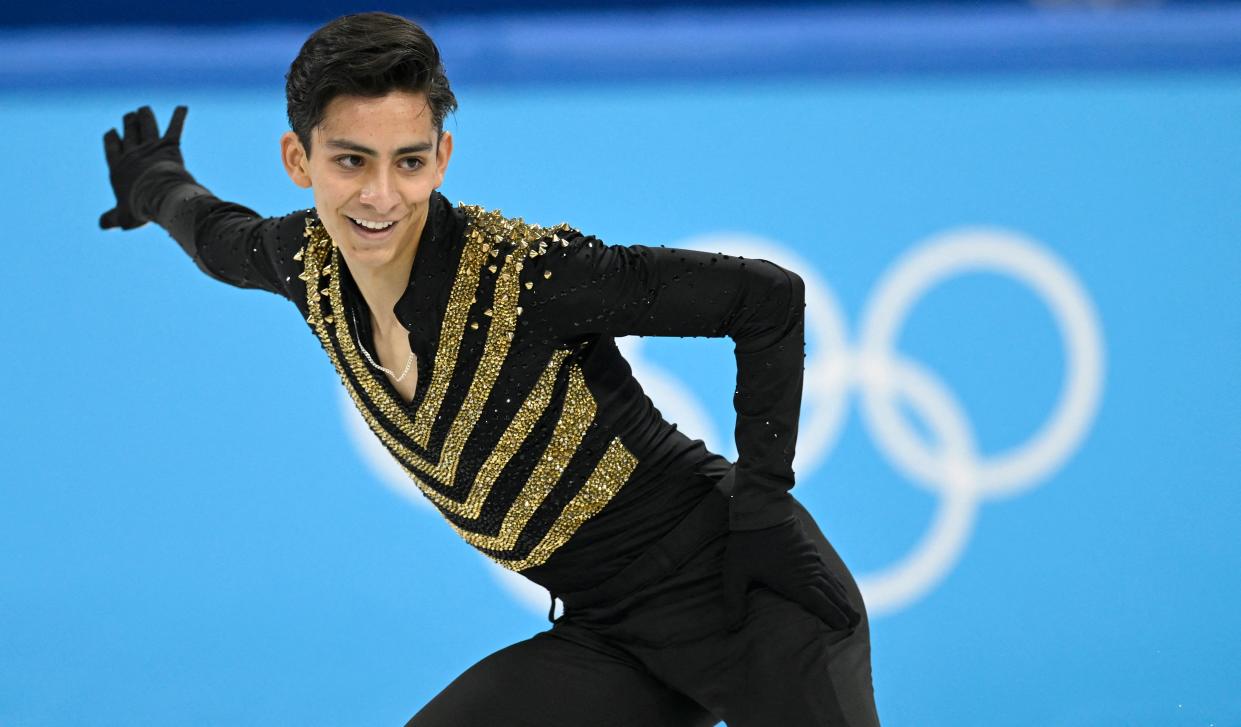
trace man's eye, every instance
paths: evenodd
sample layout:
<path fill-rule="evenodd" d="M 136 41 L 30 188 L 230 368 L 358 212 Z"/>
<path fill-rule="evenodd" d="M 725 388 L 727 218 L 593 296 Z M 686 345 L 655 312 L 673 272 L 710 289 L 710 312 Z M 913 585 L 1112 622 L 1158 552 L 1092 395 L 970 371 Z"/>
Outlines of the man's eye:
<path fill-rule="evenodd" d="M 414 170 L 420 168 L 424 163 L 422 159 L 418 158 L 405 158 L 401 160 L 406 166 L 404 167 L 408 170 Z"/>
<path fill-rule="evenodd" d="M 337 158 L 336 160 L 338 164 L 346 168 L 355 168 L 361 164 L 362 158 L 357 155 L 344 155 Z"/>

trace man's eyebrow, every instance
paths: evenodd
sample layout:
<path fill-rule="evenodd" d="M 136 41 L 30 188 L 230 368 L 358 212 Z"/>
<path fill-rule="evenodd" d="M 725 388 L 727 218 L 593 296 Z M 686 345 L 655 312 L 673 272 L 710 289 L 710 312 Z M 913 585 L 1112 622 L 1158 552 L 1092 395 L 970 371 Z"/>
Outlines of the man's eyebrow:
<path fill-rule="evenodd" d="M 343 139 L 331 139 L 326 142 L 326 146 L 347 150 L 375 157 L 379 156 L 378 152 L 362 145 Z M 430 150 L 433 146 L 429 141 L 399 148 L 394 152 L 393 156 L 397 156 L 422 152 Z"/>

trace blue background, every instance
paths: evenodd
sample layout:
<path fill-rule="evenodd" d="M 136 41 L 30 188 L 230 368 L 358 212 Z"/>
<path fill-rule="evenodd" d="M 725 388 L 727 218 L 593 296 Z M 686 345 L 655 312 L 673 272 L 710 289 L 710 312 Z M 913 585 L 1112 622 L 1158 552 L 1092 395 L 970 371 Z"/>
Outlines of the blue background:
<path fill-rule="evenodd" d="M 933 589 L 873 620 L 875 689 L 885 725 L 1241 725 L 1241 543 L 1235 524 L 1241 513 L 1241 252 L 1241 67 L 1236 62 L 1241 12 L 1193 9 L 1105 14 L 971 13 L 904 10 L 866 15 L 809 11 L 672 18 L 714 42 L 721 62 L 635 64 L 647 70 L 628 79 L 619 67 L 643 17 L 490 17 L 444 22 L 440 45 L 462 70 L 447 195 L 548 224 L 566 220 L 613 243 L 673 244 L 699 234 L 760 234 L 799 254 L 834 290 L 852 332 L 882 273 L 928 236 L 973 224 L 1008 229 L 1035 239 L 1075 274 L 1097 310 L 1106 365 L 1099 411 L 1067 462 L 1024 493 L 983 503 L 963 554 Z M 0 406 L 0 724 L 397 725 L 478 658 L 546 627 L 434 513 L 391 489 L 364 463 L 346 428 L 335 374 L 291 304 L 267 293 L 235 290 L 202 276 L 161 229 L 100 232 L 96 218 L 113 204 L 99 138 L 131 108 L 151 103 L 162 123 L 178 102 L 190 106 L 182 147 L 191 172 L 218 195 L 274 215 L 312 204 L 279 167 L 277 137 L 286 129 L 281 75 L 306 29 L 273 29 L 268 55 L 236 60 L 237 84 L 208 59 L 200 76 L 125 70 L 121 61 L 85 79 L 81 57 L 119 58 L 125 31 L 15 31 L 0 37 L 0 122 L 7 156 L 0 168 L 7 236 Z M 899 339 L 902 353 L 941 376 L 964 410 L 984 454 L 1021 445 L 1047 416 L 1063 380 L 1064 354 L 1051 315 L 1039 298 L 1007 276 L 976 274 L 955 278 L 922 298 Z M 908 552 L 928 524 L 937 500 L 898 474 L 853 407 L 825 463 L 800 473 L 798 491 L 858 576 L 879 571 Z M 703 404 L 715 425 L 709 445 L 730 456 L 732 355 L 728 340 L 646 340 L 642 354 Z M 599 35 L 597 67 L 547 60 L 546 71 L 515 79 L 503 69 L 539 68 L 540 35 L 502 50 L 496 74 L 468 52 L 470 31 L 560 23 Z M 814 16 L 800 51 L 773 50 L 772 67 L 741 72 L 729 26 L 784 27 Z M 934 49 L 961 39 L 953 29 L 979 23 L 994 46 L 967 46 L 949 67 Z M 995 61 L 1004 23 L 1023 29 L 1029 64 Z M 150 57 L 172 57 L 176 48 L 211 48 L 242 28 L 166 40 Z M 863 40 L 851 65 L 844 50 L 815 55 L 815 42 L 843 34 Z M 22 68 L 40 42 L 86 55 Z M 1089 59 L 1090 38 L 1129 49 L 1129 63 Z M 928 43 L 903 47 L 884 30 L 921 27 Z"/>

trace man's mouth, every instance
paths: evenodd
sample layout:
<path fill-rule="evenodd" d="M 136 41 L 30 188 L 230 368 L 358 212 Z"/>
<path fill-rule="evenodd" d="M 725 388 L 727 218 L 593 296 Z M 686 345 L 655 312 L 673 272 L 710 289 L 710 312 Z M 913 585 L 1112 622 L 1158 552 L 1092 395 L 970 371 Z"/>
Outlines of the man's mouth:
<path fill-rule="evenodd" d="M 350 221 L 355 230 L 364 237 L 374 239 L 385 237 L 396 224 L 396 220 L 381 221 L 383 220 L 370 220 L 346 216 Z"/>

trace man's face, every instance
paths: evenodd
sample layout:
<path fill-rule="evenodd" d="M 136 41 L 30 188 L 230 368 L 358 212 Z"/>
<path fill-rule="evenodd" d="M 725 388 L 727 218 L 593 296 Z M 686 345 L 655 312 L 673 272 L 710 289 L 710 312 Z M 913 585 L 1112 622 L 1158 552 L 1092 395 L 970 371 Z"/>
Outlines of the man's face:
<path fill-rule="evenodd" d="M 297 185 L 311 188 L 319 218 L 351 269 L 379 269 L 396 264 L 406 270 L 412 263 L 426 219 L 430 194 L 442 183 L 453 145 L 450 133 L 438 134 L 425 95 L 396 91 L 379 98 L 337 96 L 328 103 L 322 123 L 312 130 L 312 156 L 308 158 L 294 132 L 286 132 L 281 141 L 286 170 Z M 369 230 L 366 225 L 372 228 L 387 225 L 385 230 Z"/>

